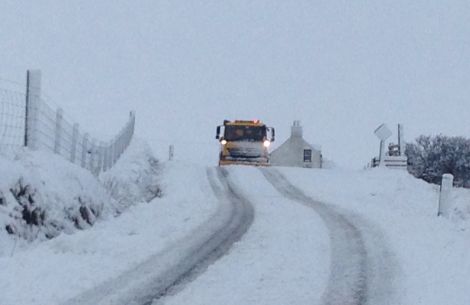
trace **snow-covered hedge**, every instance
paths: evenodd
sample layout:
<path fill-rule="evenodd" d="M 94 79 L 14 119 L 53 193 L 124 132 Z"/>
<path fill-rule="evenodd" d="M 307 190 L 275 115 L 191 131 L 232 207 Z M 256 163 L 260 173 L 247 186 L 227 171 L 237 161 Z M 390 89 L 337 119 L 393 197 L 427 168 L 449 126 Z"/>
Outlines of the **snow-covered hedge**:
<path fill-rule="evenodd" d="M 122 206 L 126 207 L 130 204 L 144 201 L 148 202 L 157 197 L 162 195 L 158 181 L 159 165 L 158 161 L 154 156 L 148 144 L 142 140 L 134 138 L 129 148 L 112 169 L 100 175 L 100 179 L 113 198 L 115 198 Z"/>
<path fill-rule="evenodd" d="M 435 136 L 421 136 L 416 139 L 415 143 L 408 143 L 406 149 L 406 154 L 408 158 L 408 171 L 416 177 L 431 183 L 440 184 L 441 179 L 443 174 L 449 173 L 454 175 L 454 184 L 458 186 L 470 187 L 470 140 L 462 137 L 450 137 L 441 135 Z"/>
<path fill-rule="evenodd" d="M 32 152 L 25 149 L 20 151 L 0 152 L 0 165 L 1 173 L 0 186 L 1 198 L 0 213 L 1 235 L 7 234 L 14 235 L 27 240 L 51 238 L 63 231 L 68 233 L 78 228 L 82 229 L 92 225 L 98 217 L 113 214 L 117 204 L 100 184 L 94 176 L 87 171 L 70 163 L 58 156 L 43 152 Z"/>
<path fill-rule="evenodd" d="M 0 150 L 0 255 L 5 254 L 2 245 L 10 243 L 13 238 L 24 241 L 42 240 L 52 238 L 63 232 L 70 233 L 78 229 L 84 229 L 90 227 L 99 219 L 119 215 L 127 207 L 136 203 L 150 200 L 160 195 L 160 191 L 157 180 L 158 164 L 151 151 L 143 141 L 134 141 L 112 170 L 100 177 L 102 182 L 88 171 L 68 162 L 61 157 L 53 154 L 38 151 L 34 152 L 24 149 L 10 151 Z"/>

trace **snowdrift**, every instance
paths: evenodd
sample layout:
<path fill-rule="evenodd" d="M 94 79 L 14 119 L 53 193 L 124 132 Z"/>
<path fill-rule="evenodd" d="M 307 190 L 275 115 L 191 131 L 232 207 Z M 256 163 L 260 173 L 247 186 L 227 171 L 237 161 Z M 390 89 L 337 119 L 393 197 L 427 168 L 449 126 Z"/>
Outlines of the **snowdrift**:
<path fill-rule="evenodd" d="M 0 151 L 0 167 L 1 171 L 0 188 L 0 246 L 0 256 L 5 255 L 5 249 L 12 249 L 7 245 L 18 242 L 22 243 L 53 238 L 62 232 L 71 233 L 78 229 L 85 229 L 91 226 L 99 219 L 120 214 L 124 209 L 133 204 L 161 195 L 157 183 L 158 163 L 145 142 L 135 140 L 112 170 L 102 176 L 103 183 L 88 171 L 70 163 L 57 155 L 39 151 L 33 152 L 26 149 Z"/>
<path fill-rule="evenodd" d="M 142 140 L 138 139 L 134 139 L 131 145 L 115 166 L 108 171 L 101 174 L 100 179 L 112 197 L 116 199 L 121 206 L 127 207 L 130 203 L 134 203 L 144 201 L 149 202 L 155 198 L 161 196 L 162 192 L 159 185 L 159 165 L 158 161 L 154 156 L 148 144 Z"/>

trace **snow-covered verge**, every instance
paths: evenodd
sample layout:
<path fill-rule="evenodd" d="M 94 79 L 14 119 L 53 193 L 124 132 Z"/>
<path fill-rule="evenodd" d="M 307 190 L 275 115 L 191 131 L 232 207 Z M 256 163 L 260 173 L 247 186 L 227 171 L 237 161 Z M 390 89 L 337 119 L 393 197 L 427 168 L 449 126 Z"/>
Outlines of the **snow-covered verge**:
<path fill-rule="evenodd" d="M 450 219 L 457 223 L 463 228 L 470 228 L 470 189 L 462 188 L 453 188 L 451 195 L 451 202 L 452 202 L 450 214 Z"/>
<path fill-rule="evenodd" d="M 161 177 L 161 187 L 165 195 L 151 202 L 129 207 L 127 211 L 118 217 L 113 217 L 106 221 L 97 222 L 92 229 L 79 231 L 72 235 L 62 234 L 56 238 L 41 243 L 27 250 L 17 250 L 13 256 L 0 256 L 0 304 L 20 304 L 25 305 L 62 304 L 67 300 L 135 268 L 149 257 L 171 247 L 192 233 L 194 229 L 209 219 L 216 212 L 217 200 L 213 195 L 207 179 L 205 168 L 172 162 L 160 165 Z"/>
<path fill-rule="evenodd" d="M 454 189 L 455 199 L 454 211 L 449 219 L 437 217 L 438 201 L 438 186 L 416 179 L 405 172 L 383 169 L 362 171 L 324 170 L 312 170 L 280 168 L 290 181 L 312 197 L 353 212 L 368 220 L 383 231 L 384 237 L 382 242 L 388 244 L 398 265 L 394 278 L 397 292 L 401 299 L 399 304 L 426 304 L 430 305 L 437 304 L 460 305 L 470 304 L 470 295 L 468 291 L 470 268 L 470 224 L 468 220 L 468 210 L 470 195 L 468 190 Z"/>
<path fill-rule="evenodd" d="M 143 141 L 135 140 L 112 169 L 100 177 L 102 182 L 88 171 L 70 163 L 57 155 L 39 151 L 33 152 L 26 149 L 4 150 L 0 152 L 0 167 L 1 171 L 0 188 L 0 256 L 10 254 L 17 246 L 21 248 L 33 241 L 39 241 L 48 239 L 58 236 L 61 232 L 68 233 L 74 232 L 78 229 L 85 229 L 95 224 L 97 220 L 118 215 L 131 205 L 150 200 L 161 195 L 160 187 L 158 181 L 158 164 L 147 144 Z"/>

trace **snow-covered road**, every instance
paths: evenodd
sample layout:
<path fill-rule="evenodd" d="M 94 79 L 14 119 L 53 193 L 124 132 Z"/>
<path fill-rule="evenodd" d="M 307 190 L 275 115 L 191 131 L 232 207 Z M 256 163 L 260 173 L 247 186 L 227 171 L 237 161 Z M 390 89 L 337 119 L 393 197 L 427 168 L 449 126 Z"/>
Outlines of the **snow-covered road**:
<path fill-rule="evenodd" d="M 226 169 L 232 178 L 237 192 L 246 196 L 253 202 L 256 212 L 255 222 L 249 232 L 233 249 L 230 254 L 214 264 L 199 278 L 178 295 L 164 300 L 164 304 L 175 305 L 188 304 L 284 304 L 353 305 L 376 304 L 398 304 L 394 286 L 394 277 L 397 267 L 392 254 L 380 230 L 364 219 L 350 212 L 315 200 L 305 195 L 303 191 L 293 185 L 277 170 L 273 168 L 259 170 L 245 167 L 231 167 Z"/>
<path fill-rule="evenodd" d="M 253 222 L 254 212 L 251 203 L 235 190 L 228 176 L 228 172 L 224 169 L 207 169 L 207 176 L 212 189 L 219 202 L 216 213 L 204 223 L 198 227 L 190 234 L 173 246 L 160 253 L 151 256 L 143 262 L 117 277 L 103 283 L 63 303 L 69 305 L 101 304 L 142 305 L 150 304 L 165 296 L 176 293 L 187 283 L 194 279 L 210 265 L 228 251 L 233 243 L 239 240 Z"/>
<path fill-rule="evenodd" d="M 366 304 L 395 304 L 395 299 L 393 295 L 393 280 L 394 264 L 389 250 L 385 248 L 385 244 L 376 243 L 373 247 L 368 249 L 365 238 L 366 238 L 378 231 L 358 216 L 348 216 L 347 212 L 338 210 L 321 202 L 314 200 L 306 195 L 298 188 L 293 185 L 276 169 L 262 169 L 263 176 L 285 197 L 312 208 L 318 213 L 329 230 L 330 244 L 331 268 L 327 287 L 323 295 L 321 304 L 361 305 Z M 362 230 L 368 232 L 363 235 Z"/>
<path fill-rule="evenodd" d="M 321 304 L 322 293 L 326 288 L 330 271 L 330 258 L 329 233 L 322 220 L 315 211 L 281 196 L 263 176 L 257 168 L 249 167 L 228 167 L 227 170 L 235 192 L 248 199 L 253 203 L 255 210 L 255 221 L 241 241 L 235 244 L 228 254 L 213 264 L 199 277 L 176 295 L 161 300 L 155 304 L 177 305 L 188 304 L 196 305 L 219 304 L 229 305 L 250 304 L 264 305 L 307 304 Z"/>

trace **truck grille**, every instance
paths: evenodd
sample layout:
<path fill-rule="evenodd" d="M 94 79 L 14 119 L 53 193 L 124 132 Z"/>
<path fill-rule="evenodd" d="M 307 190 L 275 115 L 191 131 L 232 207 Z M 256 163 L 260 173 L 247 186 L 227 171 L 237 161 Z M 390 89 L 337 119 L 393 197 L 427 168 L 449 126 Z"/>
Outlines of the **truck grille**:
<path fill-rule="evenodd" d="M 230 148 L 229 150 L 230 156 L 235 157 L 250 158 L 254 158 L 261 157 L 262 153 L 262 150 L 258 148 L 248 148 L 244 147 L 246 148 Z"/>

